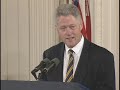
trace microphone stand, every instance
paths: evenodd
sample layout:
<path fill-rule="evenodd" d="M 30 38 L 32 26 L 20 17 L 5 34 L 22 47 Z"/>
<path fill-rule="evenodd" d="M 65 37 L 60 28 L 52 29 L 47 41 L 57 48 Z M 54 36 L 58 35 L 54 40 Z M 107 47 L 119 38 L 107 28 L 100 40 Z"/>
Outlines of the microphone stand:
<path fill-rule="evenodd" d="M 35 79 L 39 81 L 44 80 L 46 79 L 45 75 L 46 77 L 46 72 L 44 72 L 44 70 L 40 72 L 36 75 L 36 72 L 39 72 L 35 69 L 32 71 L 31 72 Z"/>
<path fill-rule="evenodd" d="M 42 72 L 38 74 L 38 76 L 37 80 L 42 81 L 47 81 L 47 79 L 46 72 L 43 71 L 45 70 L 41 71 Z"/>
<path fill-rule="evenodd" d="M 36 80 L 38 79 L 36 73 L 35 69 L 32 71 L 31 72 L 32 74 Z"/>
<path fill-rule="evenodd" d="M 53 62 L 52 65 L 50 65 L 50 66 L 49 65 L 46 68 L 44 68 L 41 70 L 41 73 L 39 73 L 39 75 L 38 75 L 38 80 L 42 81 L 41 80 L 44 80 L 47 81 L 47 75 L 46 75 L 48 71 L 51 69 L 51 70 L 54 69 L 52 67 L 54 67 L 56 65 Z M 49 66 L 49 67 L 48 67 Z"/>

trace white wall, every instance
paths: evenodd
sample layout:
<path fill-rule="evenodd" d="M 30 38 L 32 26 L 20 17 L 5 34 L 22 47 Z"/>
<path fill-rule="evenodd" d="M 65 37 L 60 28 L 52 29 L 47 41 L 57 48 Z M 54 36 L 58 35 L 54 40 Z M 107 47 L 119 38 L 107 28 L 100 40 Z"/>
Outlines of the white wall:
<path fill-rule="evenodd" d="M 29 80 L 29 15 L 28 0 L 1 0 L 1 78 L 4 79 L 8 79 L 25 80 Z"/>
<path fill-rule="evenodd" d="M 1 31 L 1 56 L 1 77 L 2 79 L 15 80 L 34 80 L 34 78 L 30 73 L 32 69 L 40 63 L 40 60 L 42 60 L 42 54 L 44 50 L 51 46 L 55 44 L 59 41 L 58 38 L 58 37 L 54 28 L 54 21 L 53 16 L 55 9 L 59 4 L 59 1 L 57 0 L 51 0 L 53 1 L 47 0 L 2 0 L 1 3 L 1 17 L 2 21 L 1 26 L 2 26 Z"/>
<path fill-rule="evenodd" d="M 59 42 L 59 40 L 56 32 L 54 28 L 54 12 L 56 8 L 59 4 L 59 0 L 1 0 L 1 79 L 14 80 L 35 80 L 33 76 L 31 75 L 30 71 L 36 66 L 37 66 L 42 59 L 42 54 L 44 50 L 55 44 Z M 116 84 L 117 90 L 119 90 L 119 50 L 118 52 L 119 46 L 119 16 L 118 8 L 119 6 L 119 0 L 91 0 L 91 6 L 92 30 L 92 42 L 93 42 L 108 49 L 109 50 L 114 54 L 115 58 L 116 79 Z"/>
<path fill-rule="evenodd" d="M 44 50 L 57 43 L 58 43 L 59 40 L 58 39 L 55 28 L 54 17 L 55 10 L 56 8 L 59 4 L 58 0 L 30 0 L 29 4 L 30 6 L 30 64 L 29 62 L 30 66 L 30 68 L 29 66 L 30 71 L 34 69 L 36 65 L 37 66 L 39 64 L 42 59 L 42 54 Z M 34 78 L 30 73 L 30 80 L 34 80 Z"/>

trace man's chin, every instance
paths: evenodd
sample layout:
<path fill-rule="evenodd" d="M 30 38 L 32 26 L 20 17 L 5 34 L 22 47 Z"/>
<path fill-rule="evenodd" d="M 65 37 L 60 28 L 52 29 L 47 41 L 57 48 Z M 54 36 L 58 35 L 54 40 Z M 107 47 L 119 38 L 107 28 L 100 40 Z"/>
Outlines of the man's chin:
<path fill-rule="evenodd" d="M 68 44 L 67 45 L 69 48 L 73 48 L 75 46 L 72 44 Z"/>

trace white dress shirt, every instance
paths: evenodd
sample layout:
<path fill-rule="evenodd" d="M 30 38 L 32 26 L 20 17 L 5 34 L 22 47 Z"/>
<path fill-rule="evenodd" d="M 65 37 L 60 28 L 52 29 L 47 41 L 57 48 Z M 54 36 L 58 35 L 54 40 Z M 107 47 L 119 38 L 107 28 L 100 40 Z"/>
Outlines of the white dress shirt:
<path fill-rule="evenodd" d="M 73 76 L 74 76 L 78 63 L 80 58 L 81 52 L 83 48 L 84 40 L 84 38 L 83 35 L 80 41 L 77 45 L 72 48 L 68 48 L 67 45 L 65 45 L 64 58 L 63 73 L 63 82 L 65 82 L 67 69 L 68 64 L 69 60 L 69 57 L 68 50 L 71 49 L 75 52 L 73 53 L 74 57 L 74 61 L 73 72 Z"/>

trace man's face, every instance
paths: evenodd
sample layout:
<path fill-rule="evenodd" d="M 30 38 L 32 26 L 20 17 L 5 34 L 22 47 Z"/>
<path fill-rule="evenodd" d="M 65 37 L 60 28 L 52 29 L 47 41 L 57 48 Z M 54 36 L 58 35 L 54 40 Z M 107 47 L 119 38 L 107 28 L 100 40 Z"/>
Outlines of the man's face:
<path fill-rule="evenodd" d="M 57 27 L 58 33 L 61 40 L 70 48 L 71 48 L 78 44 L 81 38 L 81 34 L 82 24 L 79 23 L 81 22 L 77 20 L 74 16 L 70 15 L 66 16 L 61 16 L 58 18 Z"/>

